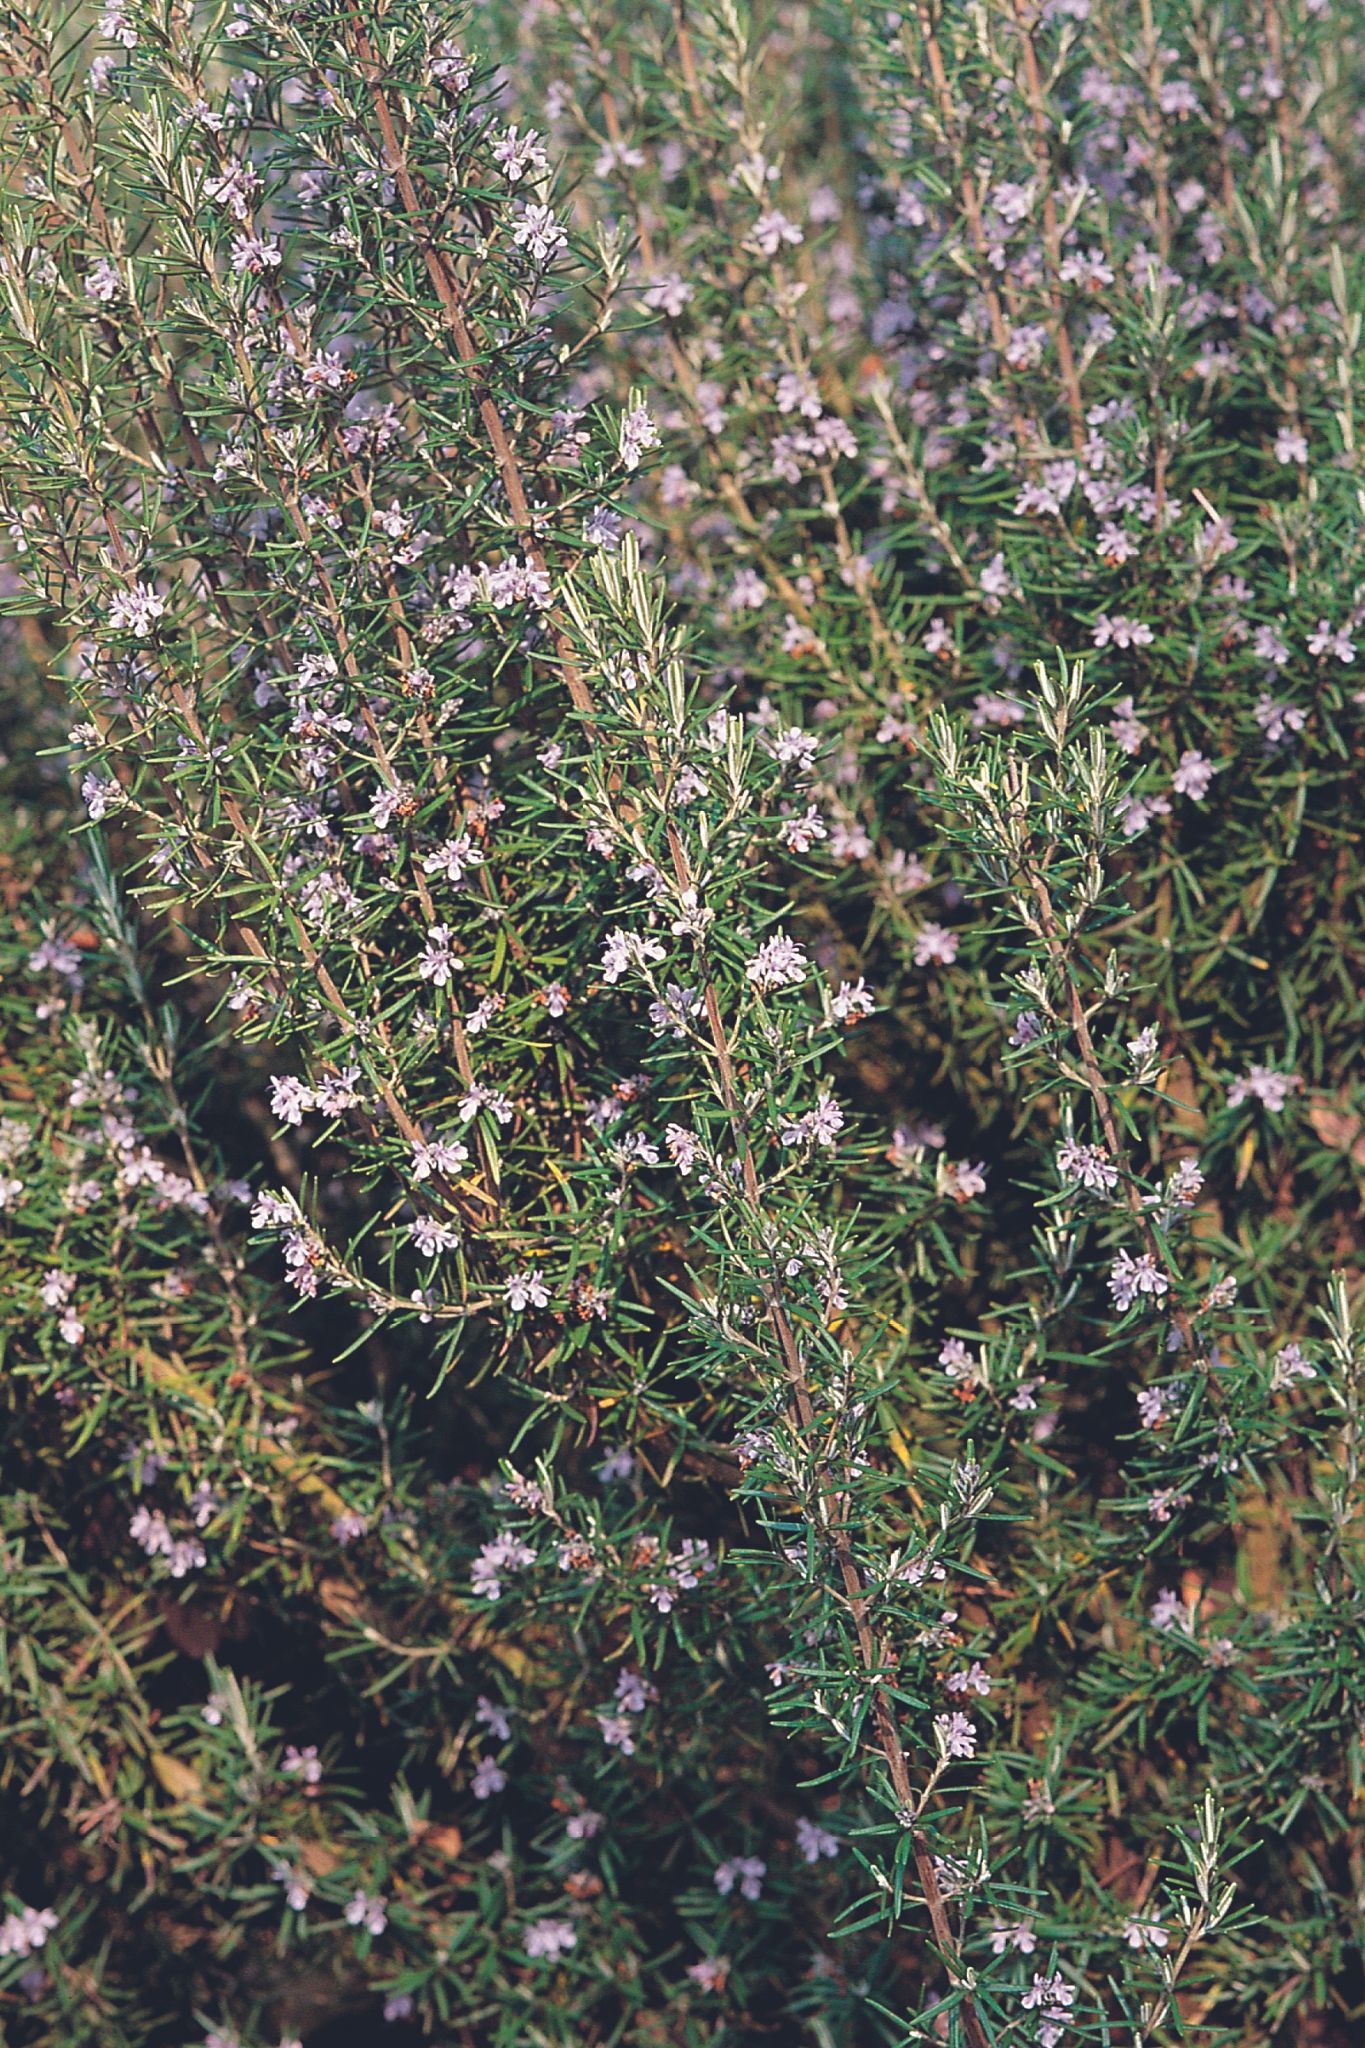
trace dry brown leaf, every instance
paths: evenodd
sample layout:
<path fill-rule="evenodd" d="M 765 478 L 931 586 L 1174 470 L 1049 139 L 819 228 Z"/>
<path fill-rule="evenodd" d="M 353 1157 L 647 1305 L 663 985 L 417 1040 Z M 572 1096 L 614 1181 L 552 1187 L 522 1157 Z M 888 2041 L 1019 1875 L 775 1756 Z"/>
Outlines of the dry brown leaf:
<path fill-rule="evenodd" d="M 1309 1095 L 1306 1107 L 1309 1122 L 1315 1134 L 1325 1146 L 1349 1156 L 1356 1165 L 1365 1167 L 1365 1117 L 1351 1106 L 1351 1089 L 1344 1085 L 1332 1095 L 1320 1092 Z"/>
<path fill-rule="evenodd" d="M 360 1614 L 362 1606 L 361 1595 L 353 1583 L 340 1577 L 328 1576 L 319 1580 L 317 1588 L 318 1597 L 325 1609 L 336 1618 L 351 1621 Z"/>

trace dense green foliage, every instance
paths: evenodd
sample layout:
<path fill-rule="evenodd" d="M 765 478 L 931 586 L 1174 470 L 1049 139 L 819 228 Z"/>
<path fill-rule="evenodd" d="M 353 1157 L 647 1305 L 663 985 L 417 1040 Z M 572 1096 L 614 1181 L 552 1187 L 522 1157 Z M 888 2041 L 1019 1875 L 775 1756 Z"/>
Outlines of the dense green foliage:
<path fill-rule="evenodd" d="M 1340 0 L 917 0 L 910 6 L 557 1 L 464 14 L 437 0 L 112 0 L 104 12 L 0 4 L 0 475 L 8 622 L 0 882 L 0 1282 L 4 1314 L 0 2034 L 25 2048 L 777 2043 L 1344 2048 L 1360 2035 L 1365 1619 L 1360 1472 L 1362 626 L 1360 17 Z"/>

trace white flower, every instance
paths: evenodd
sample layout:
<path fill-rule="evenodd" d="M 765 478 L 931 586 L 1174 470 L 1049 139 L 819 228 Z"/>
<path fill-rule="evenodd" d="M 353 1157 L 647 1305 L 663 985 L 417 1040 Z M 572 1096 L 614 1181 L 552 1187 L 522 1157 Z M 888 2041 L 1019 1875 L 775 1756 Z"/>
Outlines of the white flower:
<path fill-rule="evenodd" d="M 798 984 L 804 979 L 808 964 L 806 956 L 800 945 L 787 934 L 779 932 L 762 943 L 745 966 L 746 978 L 757 988 L 766 993 Z"/>
<path fill-rule="evenodd" d="M 311 1888 L 306 1878 L 283 1862 L 272 1865 L 271 1874 L 272 1880 L 284 1887 L 287 1905 L 294 1911 L 301 1912 L 306 1909 L 311 1895 Z"/>
<path fill-rule="evenodd" d="M 701 1146 L 695 1135 L 687 1127 L 671 1122 L 665 1130 L 665 1145 L 674 1164 L 684 1177 L 690 1174 L 701 1156 Z"/>
<path fill-rule="evenodd" d="M 272 1076 L 270 1083 L 271 1109 L 278 1122 L 289 1127 L 298 1127 L 307 1112 L 316 1106 L 316 1094 L 294 1075 Z"/>
<path fill-rule="evenodd" d="M 606 1746 L 616 1748 L 625 1756 L 634 1755 L 636 1748 L 633 1726 L 628 1717 L 598 1710 L 599 1731 Z"/>
<path fill-rule="evenodd" d="M 0 1927 L 0 1956 L 14 1955 L 22 1958 L 45 1945 L 49 1933 L 58 1926 L 57 1914 L 50 1908 L 36 1909 L 21 1905 L 18 1911 L 8 1913 Z"/>
<path fill-rule="evenodd" d="M 524 1569 L 536 1562 L 536 1553 L 520 1539 L 511 1535 L 505 1535 L 484 1543 L 471 1568 L 471 1589 L 476 1596 L 496 1599 L 500 1596 L 503 1574 Z"/>
<path fill-rule="evenodd" d="M 493 145 L 492 152 L 509 184 L 516 183 L 528 174 L 533 178 L 540 178 L 548 172 L 549 160 L 536 130 L 528 129 L 524 135 L 519 135 L 517 124 L 511 124 Z"/>
<path fill-rule="evenodd" d="M 956 1712 L 935 1717 L 934 1730 L 943 1756 L 948 1759 L 969 1759 L 975 1757 L 978 1732 L 974 1723 L 963 1713 Z"/>
<path fill-rule="evenodd" d="M 637 469 L 645 452 L 659 445 L 659 432 L 644 405 L 636 405 L 622 417 L 619 432 L 619 451 L 623 467 L 629 471 Z"/>
<path fill-rule="evenodd" d="M 715 1889 L 724 1896 L 730 1895 L 738 1884 L 742 1896 L 753 1902 L 760 1898 L 767 1866 L 764 1860 L 753 1857 L 740 1857 L 725 1860 L 717 1866 L 713 1874 Z"/>
<path fill-rule="evenodd" d="M 370 1895 L 358 1888 L 344 1910 L 345 1922 L 354 1927 L 362 1927 L 375 1938 L 383 1933 L 387 1924 L 386 1902 L 381 1895 Z"/>
<path fill-rule="evenodd" d="M 91 821 L 100 821 L 120 800 L 123 793 L 120 785 L 114 780 L 102 777 L 92 771 L 83 776 L 81 784 L 81 795 Z"/>
<path fill-rule="evenodd" d="M 1025 1923 L 1009 1924 L 995 1920 L 991 1936 L 991 1949 L 995 1955 L 1004 1955 L 1010 1947 L 1025 1955 L 1034 1953 L 1037 1947 L 1037 1939 L 1032 1929 Z"/>
<path fill-rule="evenodd" d="M 453 935 L 451 926 L 441 924 L 431 927 L 427 934 L 424 951 L 417 964 L 419 976 L 439 988 L 448 986 L 454 976 L 463 966 L 463 961 L 454 954 L 452 942 Z"/>
<path fill-rule="evenodd" d="M 1152 1627 L 1163 1632 L 1177 1626 L 1192 1634 L 1192 1616 L 1178 1592 L 1170 1588 L 1161 1590 L 1149 1610 L 1149 1617 Z"/>
<path fill-rule="evenodd" d="M 521 1313 L 529 1306 L 543 1308 L 548 1306 L 550 1298 L 541 1269 L 529 1269 L 513 1274 L 505 1283 L 505 1292 L 509 1308 L 515 1313 Z"/>
<path fill-rule="evenodd" d="M 1179 1163 L 1168 1179 L 1165 1199 L 1180 1206 L 1190 1206 L 1195 1202 L 1204 1185 L 1203 1174 L 1195 1159 L 1187 1158 Z"/>
<path fill-rule="evenodd" d="M 913 957 L 915 965 L 923 967 L 931 963 L 950 965 L 956 960 L 959 943 L 959 935 L 930 920 L 921 927 L 916 939 Z"/>
<path fill-rule="evenodd" d="M 1118 1169 L 1102 1148 L 1067 1138 L 1058 1146 L 1057 1165 L 1060 1176 L 1093 1192 L 1109 1193 L 1118 1187 L 1119 1179 Z"/>
<path fill-rule="evenodd" d="M 831 1001 L 832 1014 L 841 1022 L 851 1022 L 858 1017 L 873 1014 L 875 1001 L 862 976 L 856 983 L 841 982 L 839 989 Z"/>
<path fill-rule="evenodd" d="M 278 268 L 282 261 L 282 254 L 277 237 L 242 234 L 233 238 L 230 251 L 231 267 L 236 274 L 260 274 L 267 270 Z"/>
<path fill-rule="evenodd" d="M 1075 1990 L 1059 1975 L 1045 1977 L 1035 1974 L 1031 1986 L 1021 1997 L 1020 2003 L 1026 2010 L 1036 2010 L 1042 2007 L 1052 2007 L 1064 2010 L 1070 2008 L 1075 2003 Z"/>
<path fill-rule="evenodd" d="M 1282 1346 L 1276 1357 L 1271 1376 L 1271 1391 L 1285 1391 L 1300 1382 L 1316 1378 L 1316 1368 L 1305 1359 L 1300 1345 L 1292 1342 Z"/>
<path fill-rule="evenodd" d="M 631 934 L 617 927 L 609 936 L 603 949 L 601 965 L 604 980 L 610 984 L 618 983 L 629 969 L 643 970 L 649 963 L 662 961 L 667 957 L 665 947 L 651 935 Z"/>
<path fill-rule="evenodd" d="M 147 637 L 154 624 L 167 611 L 167 599 L 148 585 L 140 584 L 129 589 L 116 592 L 110 600 L 108 618 L 110 626 L 118 630 L 125 630 L 140 638 Z"/>
<path fill-rule="evenodd" d="M 416 1218 L 409 1226 L 409 1234 L 421 1255 L 425 1257 L 434 1257 L 445 1251 L 455 1249 L 459 1242 L 459 1234 L 456 1228 L 428 1215 L 423 1215 Z"/>
<path fill-rule="evenodd" d="M 1176 793 L 1189 797 L 1193 802 L 1202 802 L 1207 794 L 1215 772 L 1214 764 L 1196 750 L 1186 750 L 1182 754 L 1171 784 Z"/>
<path fill-rule="evenodd" d="M 528 1928 L 525 1940 L 526 1954 L 532 1958 L 552 1961 L 576 1947 L 578 1938 L 576 1930 L 570 1921 L 558 1919 L 541 1919 Z"/>
<path fill-rule="evenodd" d="M 989 1697 L 994 1683 L 979 1660 L 974 1660 L 966 1670 L 952 1673 L 946 1681 L 946 1689 L 955 1696 L 963 1696 L 969 1693 L 975 1693 L 982 1697 Z"/>
<path fill-rule="evenodd" d="M 1112 644 L 1122 650 L 1152 645 L 1155 637 L 1152 628 L 1144 622 L 1120 615 L 1111 616 L 1103 613 L 1098 616 L 1092 632 L 1093 644 L 1100 649 Z"/>
<path fill-rule="evenodd" d="M 496 1739 L 504 1741 L 510 1739 L 511 1729 L 509 1709 L 481 1694 L 476 1703 L 475 1720 L 487 1728 Z"/>
<path fill-rule="evenodd" d="M 108 258 L 99 257 L 91 267 L 85 278 L 84 289 L 86 297 L 96 303 L 108 304 L 121 290 L 121 281 L 118 270 Z"/>
<path fill-rule="evenodd" d="M 797 1844 L 801 1854 L 806 1862 L 813 1863 L 823 1858 L 835 1858 L 840 1852 L 840 1841 L 827 1830 L 804 1816 L 800 1816 L 796 1823 Z"/>
<path fill-rule="evenodd" d="M 550 604 L 551 586 L 548 574 L 528 558 L 524 559 L 513 556 L 493 568 L 482 571 L 483 585 L 489 600 L 500 610 L 525 603 L 543 610 Z"/>
<path fill-rule="evenodd" d="M 623 530 L 621 517 L 609 507 L 597 506 L 589 513 L 583 522 L 583 537 L 586 545 L 612 550 L 619 547 Z"/>
<path fill-rule="evenodd" d="M 760 215 L 753 227 L 753 239 L 759 251 L 766 256 L 774 256 L 783 245 L 797 246 L 804 241 L 804 231 L 779 211 L 769 210 Z"/>
<path fill-rule="evenodd" d="M 477 1762 L 471 1782 L 471 1790 L 476 1798 L 484 1800 L 505 1789 L 508 1777 L 493 1758 L 483 1757 Z"/>
<path fill-rule="evenodd" d="M 485 859 L 484 853 L 473 844 L 468 833 L 461 833 L 424 857 L 422 864 L 424 872 L 429 875 L 441 874 L 454 883 L 462 882 L 465 872 L 482 864 Z"/>
<path fill-rule="evenodd" d="M 1315 656 L 1329 654 L 1342 663 L 1349 664 L 1354 661 L 1356 648 L 1346 627 L 1334 628 L 1327 619 L 1319 619 L 1317 631 L 1308 639 L 1308 651 Z"/>
<path fill-rule="evenodd" d="M 643 303 L 649 310 L 662 312 L 669 318 L 678 318 L 694 295 L 694 287 L 683 280 L 678 273 L 674 272 L 655 279 L 643 293 Z"/>
<path fill-rule="evenodd" d="M 828 1147 L 834 1145 L 845 1120 L 841 1109 L 827 1090 L 821 1094 L 815 1107 L 783 1126 L 780 1132 L 781 1143 L 786 1147 L 810 1144 Z"/>
<path fill-rule="evenodd" d="M 1228 1089 L 1227 1102 L 1230 1108 L 1240 1107 L 1247 1099 L 1256 1099 L 1272 1114 L 1281 1112 L 1286 1106 L 1291 1094 L 1303 1089 L 1302 1077 L 1295 1073 L 1286 1074 L 1260 1064 L 1252 1064 L 1245 1076 L 1234 1081 Z"/>
<path fill-rule="evenodd" d="M 457 1173 L 470 1157 L 468 1148 L 457 1140 L 439 1138 L 429 1142 L 415 1141 L 411 1149 L 413 1179 L 424 1182 L 435 1173 L 448 1178 Z"/>
<path fill-rule="evenodd" d="M 1139 1299 L 1144 1297 L 1159 1300 L 1169 1291 L 1169 1279 L 1158 1269 L 1153 1254 L 1145 1252 L 1136 1257 L 1125 1250 L 1117 1256 L 1111 1267 L 1108 1285 L 1116 1305 L 1122 1311 L 1126 1311 Z"/>
<path fill-rule="evenodd" d="M 461 92 L 468 85 L 473 74 L 473 65 L 452 41 L 446 40 L 439 44 L 430 66 L 432 78 L 450 92 Z"/>
<path fill-rule="evenodd" d="M 509 1124 L 514 1116 L 513 1106 L 505 1094 L 476 1082 L 473 1087 L 460 1101 L 459 1110 L 462 1121 L 469 1122 L 482 1110 L 488 1110 L 502 1127 Z"/>
<path fill-rule="evenodd" d="M 536 262 L 546 263 L 567 244 L 567 233 L 552 210 L 543 204 L 536 203 L 523 206 L 513 226 L 511 239 L 520 247 L 524 248 Z"/>

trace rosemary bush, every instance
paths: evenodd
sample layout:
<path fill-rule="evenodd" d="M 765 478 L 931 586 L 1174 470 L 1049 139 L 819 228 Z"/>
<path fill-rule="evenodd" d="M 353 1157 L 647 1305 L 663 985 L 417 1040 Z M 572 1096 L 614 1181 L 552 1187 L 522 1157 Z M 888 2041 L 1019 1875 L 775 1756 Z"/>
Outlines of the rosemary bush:
<path fill-rule="evenodd" d="M 733 2043 L 1347 2047 L 1360 2031 L 1365 1618 L 1359 1469 L 1362 934 L 1361 18 L 1345 0 L 912 0 L 910 5 L 558 0 L 472 12 L 423 0 L 33 0 L 0 8 L 0 497 L 6 521 L 0 1235 L 4 1321 L 0 2029 L 24 2048 Z"/>

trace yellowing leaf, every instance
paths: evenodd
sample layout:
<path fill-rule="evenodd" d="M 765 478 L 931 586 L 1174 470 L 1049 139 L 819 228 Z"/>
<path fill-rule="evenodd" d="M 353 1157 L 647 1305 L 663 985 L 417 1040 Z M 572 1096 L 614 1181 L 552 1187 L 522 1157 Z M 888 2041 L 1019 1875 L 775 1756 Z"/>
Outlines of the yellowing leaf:
<path fill-rule="evenodd" d="M 1236 1185 L 1240 1190 L 1249 1173 L 1256 1146 L 1257 1133 L 1254 1127 L 1246 1132 L 1238 1147 L 1237 1158 Z"/>
<path fill-rule="evenodd" d="M 169 1753 L 155 1751 L 150 1758 L 152 1770 L 163 1790 L 177 1803 L 199 1797 L 203 1791 L 202 1782 L 196 1770 Z"/>
<path fill-rule="evenodd" d="M 893 1426 L 889 1432 L 888 1439 L 894 1453 L 905 1468 L 910 1470 L 912 1463 L 911 1453 L 905 1438 L 898 1427 Z"/>

